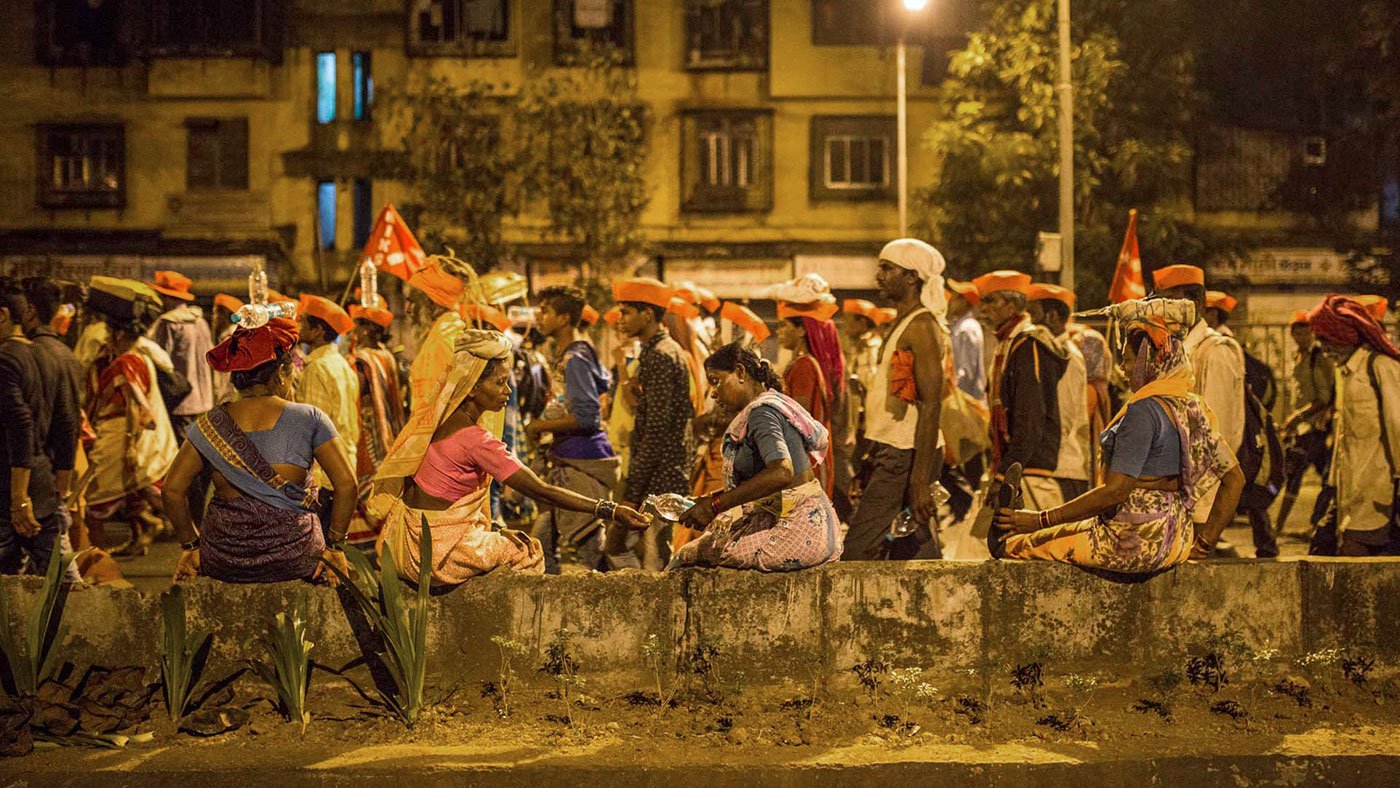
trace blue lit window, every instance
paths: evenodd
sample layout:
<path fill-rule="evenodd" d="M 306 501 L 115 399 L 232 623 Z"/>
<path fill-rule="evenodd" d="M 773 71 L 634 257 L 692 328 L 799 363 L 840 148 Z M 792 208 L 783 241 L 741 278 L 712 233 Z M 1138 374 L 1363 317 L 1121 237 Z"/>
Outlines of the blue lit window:
<path fill-rule="evenodd" d="M 336 74 L 337 68 L 335 52 L 321 52 L 316 55 L 317 100 L 316 109 L 318 123 L 326 124 L 336 120 Z"/>
<path fill-rule="evenodd" d="M 353 119 L 358 120 L 368 120 L 373 99 L 373 81 L 371 67 L 371 54 L 367 52 L 355 52 L 351 55 L 353 91 Z"/>
<path fill-rule="evenodd" d="M 317 203 L 318 211 L 320 248 L 327 250 L 332 250 L 336 248 L 337 213 L 336 209 L 337 195 L 335 182 L 330 180 L 318 181 L 317 188 Z"/>

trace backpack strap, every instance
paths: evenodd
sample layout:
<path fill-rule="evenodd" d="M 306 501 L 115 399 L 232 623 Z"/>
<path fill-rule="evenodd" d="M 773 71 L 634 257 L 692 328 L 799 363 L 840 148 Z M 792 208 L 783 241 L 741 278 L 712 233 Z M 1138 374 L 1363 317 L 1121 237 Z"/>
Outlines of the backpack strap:
<path fill-rule="evenodd" d="M 1396 465 L 1396 459 L 1392 456 L 1386 421 L 1384 406 L 1384 398 L 1376 370 L 1377 354 L 1373 352 L 1368 361 L 1367 366 L 1369 380 L 1377 401 L 1381 442 L 1391 471 L 1391 476 L 1395 477 Z"/>

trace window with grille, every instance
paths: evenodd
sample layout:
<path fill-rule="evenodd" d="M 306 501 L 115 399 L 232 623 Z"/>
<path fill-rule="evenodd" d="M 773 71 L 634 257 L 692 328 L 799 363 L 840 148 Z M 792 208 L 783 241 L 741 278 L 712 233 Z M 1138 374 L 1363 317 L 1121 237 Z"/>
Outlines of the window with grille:
<path fill-rule="evenodd" d="M 39 0 L 37 6 L 38 59 L 41 64 L 53 66 L 116 66 L 125 64 L 127 53 L 120 36 L 123 18 L 123 0 Z"/>
<path fill-rule="evenodd" d="M 684 116 L 684 137 L 682 170 L 685 183 L 684 210 L 699 212 L 748 212 L 765 211 L 771 209 L 772 187 L 771 155 L 772 137 L 771 114 L 764 112 L 694 112 Z"/>
<path fill-rule="evenodd" d="M 812 119 L 811 136 L 810 196 L 814 200 L 886 200 L 895 197 L 896 137 L 895 119 L 891 116 L 816 116 Z"/>
<path fill-rule="evenodd" d="M 186 121 L 188 142 L 187 155 L 187 187 L 191 190 L 246 190 L 248 186 L 248 123 L 246 118 L 191 118 Z"/>
<path fill-rule="evenodd" d="M 124 128 L 120 125 L 43 125 L 38 129 L 38 197 L 40 205 L 47 208 L 120 208 L 125 206 L 124 143 Z"/>
<path fill-rule="evenodd" d="M 423 55 L 441 54 L 470 55 L 492 57 L 511 56 L 515 55 L 510 0 L 412 0 L 410 7 L 410 50 Z"/>
<path fill-rule="evenodd" d="M 555 59 L 557 64 L 566 65 L 574 63 L 587 52 L 608 52 L 617 55 L 621 64 L 633 63 L 633 0 L 554 0 L 555 26 Z"/>
<path fill-rule="evenodd" d="M 148 54 L 160 56 L 261 56 L 280 63 L 285 4 L 276 0 L 147 0 L 145 18 L 147 25 Z"/>
<path fill-rule="evenodd" d="M 768 62 L 769 36 L 769 8 L 767 0 L 686 0 L 687 68 L 698 70 L 766 70 Z"/>

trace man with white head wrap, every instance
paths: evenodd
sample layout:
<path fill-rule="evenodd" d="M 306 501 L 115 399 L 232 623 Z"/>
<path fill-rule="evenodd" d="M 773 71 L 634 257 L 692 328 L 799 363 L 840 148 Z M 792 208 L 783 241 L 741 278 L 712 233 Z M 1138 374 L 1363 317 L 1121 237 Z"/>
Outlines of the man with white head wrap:
<path fill-rule="evenodd" d="M 924 241 L 908 238 L 889 242 L 881 252 L 875 280 L 883 298 L 897 308 L 897 316 L 882 349 L 875 375 L 865 399 L 868 479 L 859 506 L 852 517 L 844 543 L 843 560 L 879 560 L 939 557 L 941 549 L 929 524 L 937 514 L 930 487 L 940 474 L 939 420 L 944 386 L 943 327 L 947 307 L 942 274 L 946 261 L 938 251 Z M 914 533 L 891 540 L 885 539 L 897 517 L 907 508 L 916 523 Z"/>

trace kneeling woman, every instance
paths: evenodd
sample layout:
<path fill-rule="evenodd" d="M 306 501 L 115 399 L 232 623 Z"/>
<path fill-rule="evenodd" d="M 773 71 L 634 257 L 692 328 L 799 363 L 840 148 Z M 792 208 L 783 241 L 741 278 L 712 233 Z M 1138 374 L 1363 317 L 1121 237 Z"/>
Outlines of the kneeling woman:
<path fill-rule="evenodd" d="M 1007 558 L 1051 560 L 1127 574 L 1150 574 L 1208 554 L 1235 511 L 1245 481 L 1234 455 L 1222 439 L 1201 399 L 1192 392 L 1194 377 L 1181 343 L 1193 318 L 1193 305 L 1185 300 L 1128 301 L 1110 308 L 1126 339 L 1121 360 L 1133 392 L 1124 408 L 1100 437 L 1106 471 L 1104 484 L 1058 508 L 1042 511 L 1001 509 L 996 518 L 997 527 L 1012 533 L 1005 540 Z M 1197 529 L 1192 522 L 1192 510 L 1219 483 L 1208 521 Z"/>
<path fill-rule="evenodd" d="M 328 416 L 314 406 L 289 402 L 293 354 L 299 336 L 295 322 L 278 318 L 257 329 L 236 331 L 206 355 L 213 370 L 229 374 L 239 396 L 235 402 L 216 407 L 189 426 L 186 438 L 167 476 L 163 492 L 165 507 L 184 549 L 176 567 L 175 580 L 201 575 L 228 582 L 249 583 L 325 578 L 334 585 L 336 576 L 324 571 L 323 558 L 343 572 L 349 571 L 341 546 L 356 503 L 356 481 L 346 449 Z M 205 467 L 211 468 L 214 491 L 203 518 L 201 532 L 196 536 L 188 505 L 187 490 Z M 324 469 L 334 489 L 331 520 L 325 534 L 316 514 L 317 488 L 307 480 L 313 460 Z"/>
<path fill-rule="evenodd" d="M 821 464 L 828 447 L 828 431 L 799 404 L 782 393 L 778 374 L 752 351 L 734 343 L 724 346 L 706 360 L 705 368 L 714 397 L 728 413 L 737 413 L 722 437 L 727 489 L 701 499 L 682 517 L 681 525 L 705 532 L 678 550 L 668 569 L 689 566 L 712 566 L 765 571 L 792 571 L 839 560 L 842 549 L 836 514 L 813 469 Z"/>
<path fill-rule="evenodd" d="M 490 489 L 493 478 L 527 496 L 570 511 L 585 512 L 638 529 L 647 528 L 647 521 L 637 511 L 608 500 L 591 499 L 546 483 L 516 459 L 503 444 L 479 424 L 484 414 L 504 409 L 510 393 L 509 374 L 510 342 L 502 333 L 469 329 L 457 342 L 455 364 L 433 408 L 422 408 L 398 437 L 375 478 L 375 487 L 367 506 L 371 517 L 383 523 L 380 544 L 389 546 L 399 575 L 414 581 L 419 575 L 421 526 L 426 517 L 432 544 L 432 584 L 449 586 L 498 568 L 540 574 L 544 569 L 541 544 L 524 533 L 497 527 L 490 517 Z"/>

